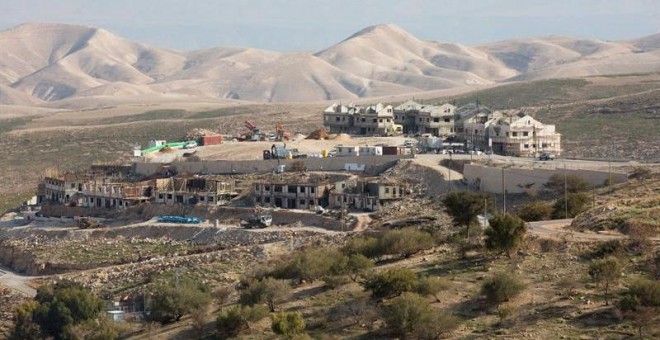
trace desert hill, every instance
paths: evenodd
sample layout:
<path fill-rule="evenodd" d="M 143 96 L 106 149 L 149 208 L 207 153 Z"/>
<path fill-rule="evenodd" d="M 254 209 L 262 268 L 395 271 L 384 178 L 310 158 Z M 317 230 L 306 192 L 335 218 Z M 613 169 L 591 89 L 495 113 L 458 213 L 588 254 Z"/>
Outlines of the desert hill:
<path fill-rule="evenodd" d="M 614 42 L 566 37 L 516 39 L 477 46 L 470 46 L 421 40 L 395 25 L 390 24 L 367 27 L 339 43 L 316 53 L 298 52 L 277 52 L 241 47 L 222 47 L 186 52 L 158 48 L 126 40 L 103 29 L 75 25 L 27 23 L 0 33 L 0 104 L 43 105 L 57 105 L 58 101 L 86 103 L 96 98 L 115 102 L 156 101 L 183 98 L 208 101 L 239 100 L 266 102 L 316 101 L 405 94 L 433 90 L 499 83 L 514 80 L 530 80 L 603 74 L 652 72 L 660 70 L 660 34 L 634 40 Z"/>

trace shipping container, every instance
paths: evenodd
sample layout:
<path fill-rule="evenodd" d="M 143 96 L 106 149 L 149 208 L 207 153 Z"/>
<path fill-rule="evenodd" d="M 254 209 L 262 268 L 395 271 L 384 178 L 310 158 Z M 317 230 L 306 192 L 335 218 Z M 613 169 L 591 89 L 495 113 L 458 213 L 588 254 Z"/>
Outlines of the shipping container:
<path fill-rule="evenodd" d="M 218 135 L 213 135 L 215 136 L 202 136 L 201 139 L 201 144 L 205 146 L 210 145 L 218 144 L 222 143 L 223 139 L 222 136 Z"/>

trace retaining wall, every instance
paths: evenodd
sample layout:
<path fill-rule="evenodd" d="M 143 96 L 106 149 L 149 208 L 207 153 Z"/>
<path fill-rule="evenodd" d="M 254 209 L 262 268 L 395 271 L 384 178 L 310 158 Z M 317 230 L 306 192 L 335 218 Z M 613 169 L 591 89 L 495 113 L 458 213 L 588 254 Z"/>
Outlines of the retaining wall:
<path fill-rule="evenodd" d="M 471 164 L 464 165 L 464 178 L 469 186 L 484 192 L 502 194 L 502 179 L 503 175 L 507 193 L 523 193 L 540 190 L 549 180 L 552 175 L 559 174 L 563 175 L 565 170 L 567 175 L 579 177 L 594 186 L 602 186 L 606 180 L 610 178 L 610 173 L 606 171 L 563 169 L 531 169 L 509 168 L 504 169 L 504 176 L 502 168 Z M 611 173 L 611 177 L 614 182 L 623 182 L 627 181 L 627 174 L 619 173 Z"/>

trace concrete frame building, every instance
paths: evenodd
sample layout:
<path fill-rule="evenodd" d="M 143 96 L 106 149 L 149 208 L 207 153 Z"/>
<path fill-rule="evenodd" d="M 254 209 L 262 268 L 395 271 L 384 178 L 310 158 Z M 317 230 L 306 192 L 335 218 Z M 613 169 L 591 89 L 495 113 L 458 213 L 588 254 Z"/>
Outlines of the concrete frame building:
<path fill-rule="evenodd" d="M 92 208 L 117 209 L 123 209 L 143 203 L 147 202 L 152 196 L 154 185 L 154 181 L 125 182 L 107 182 L 103 180 L 98 181 L 94 180 L 84 184 L 81 196 L 82 201 L 81 206 Z"/>
<path fill-rule="evenodd" d="M 365 179 L 357 181 L 353 180 L 337 182 L 334 189 L 330 194 L 329 205 L 331 208 L 338 209 L 345 208 L 366 211 L 379 211 L 386 203 L 400 200 L 409 194 L 409 188 L 405 185 L 379 179 Z"/>
<path fill-rule="evenodd" d="M 217 206 L 229 204 L 230 200 L 238 195 L 235 188 L 235 182 L 232 180 L 227 180 L 223 178 L 211 177 L 206 177 L 178 178 L 172 177 L 170 178 L 156 179 L 155 202 L 159 204 L 176 204 Z"/>
<path fill-rule="evenodd" d="M 447 137 L 455 134 L 456 114 L 456 107 L 450 104 L 444 104 L 439 106 L 433 105 L 423 105 L 411 100 L 401 104 L 394 108 L 394 113 L 395 123 L 403 125 L 403 133 L 414 134 L 425 134 L 429 133 L 438 137 Z"/>
<path fill-rule="evenodd" d="M 327 206 L 328 195 L 335 186 L 335 180 L 326 176 L 314 176 L 306 178 L 301 178 L 298 176 L 286 178 L 275 177 L 253 183 L 253 200 L 256 205 L 269 206 L 290 209 L 311 209 L 320 206 Z M 347 177 L 341 176 L 341 180 Z"/>

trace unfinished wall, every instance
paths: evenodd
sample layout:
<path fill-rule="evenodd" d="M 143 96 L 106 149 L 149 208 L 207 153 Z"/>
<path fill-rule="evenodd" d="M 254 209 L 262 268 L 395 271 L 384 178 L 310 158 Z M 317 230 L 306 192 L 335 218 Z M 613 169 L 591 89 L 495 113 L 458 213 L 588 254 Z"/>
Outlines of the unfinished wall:
<path fill-rule="evenodd" d="M 370 175 L 375 175 L 383 171 L 396 164 L 399 159 L 406 158 L 406 156 L 394 155 L 382 156 L 346 157 L 314 158 L 306 158 L 286 160 L 268 160 L 246 161 L 212 161 L 190 162 L 177 162 L 169 164 L 171 168 L 175 169 L 177 173 L 182 174 L 188 173 L 191 174 L 203 173 L 208 174 L 227 174 L 268 173 L 276 170 L 278 164 L 282 164 L 286 165 L 285 171 L 291 168 L 294 163 L 300 162 L 304 164 L 304 168 L 310 171 L 344 171 L 346 164 L 357 164 L 364 167 L 364 172 Z M 159 172 L 164 164 L 158 163 L 145 163 L 139 162 L 134 164 L 134 170 L 137 174 L 144 175 L 152 175 Z"/>
<path fill-rule="evenodd" d="M 522 193 L 541 190 L 544 184 L 547 183 L 551 176 L 555 174 L 564 174 L 564 169 L 530 169 L 508 168 L 504 170 L 504 180 L 507 193 Z M 503 172 L 502 168 L 471 164 L 464 165 L 464 177 L 468 185 L 475 189 L 490 193 L 502 194 L 502 182 Z M 565 174 L 580 177 L 592 185 L 601 186 L 609 178 L 610 174 L 605 171 L 583 170 L 575 170 L 567 169 Z M 613 182 L 625 182 L 627 179 L 627 174 L 619 173 L 611 173 Z"/>

